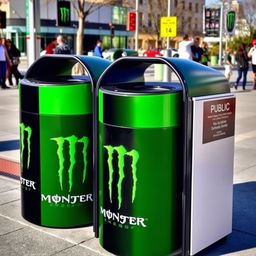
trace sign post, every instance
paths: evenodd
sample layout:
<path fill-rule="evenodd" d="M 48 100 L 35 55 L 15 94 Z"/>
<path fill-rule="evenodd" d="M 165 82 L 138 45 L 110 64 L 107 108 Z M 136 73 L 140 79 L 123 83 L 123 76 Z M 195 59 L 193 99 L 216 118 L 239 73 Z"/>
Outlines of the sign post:
<path fill-rule="evenodd" d="M 41 38 L 40 33 L 40 1 L 38 0 L 26 0 L 25 4 L 26 16 L 26 29 L 27 33 L 26 34 L 27 46 L 28 66 L 30 66 L 40 55 Z"/>

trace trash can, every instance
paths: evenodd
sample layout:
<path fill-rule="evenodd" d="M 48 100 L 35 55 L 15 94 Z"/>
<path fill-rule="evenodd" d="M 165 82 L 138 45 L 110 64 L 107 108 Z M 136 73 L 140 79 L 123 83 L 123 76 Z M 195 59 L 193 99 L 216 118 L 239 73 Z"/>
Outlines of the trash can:
<path fill-rule="evenodd" d="M 139 255 L 160 256 L 176 254 L 193 255 L 230 233 L 232 229 L 232 192 L 233 170 L 234 128 L 235 99 L 223 74 L 213 69 L 191 61 L 174 58 L 127 58 L 118 59 L 107 68 L 98 81 L 95 96 L 94 129 L 97 136 L 94 140 L 95 167 L 94 192 L 94 228 L 95 234 L 103 248 L 117 255 L 135 256 Z M 165 64 L 177 75 L 178 81 L 166 82 L 145 82 L 145 71 L 153 64 Z M 217 147 L 225 149 L 221 154 Z"/>
<path fill-rule="evenodd" d="M 92 224 L 93 193 L 92 150 L 92 95 L 94 86 L 99 76 L 110 62 L 94 57 L 53 55 L 41 57 L 30 67 L 20 85 L 20 130 L 21 202 L 22 214 L 25 219 L 38 225 L 61 228 L 82 226 Z M 74 74 L 74 69 L 79 67 L 83 74 L 79 75 Z"/>
<path fill-rule="evenodd" d="M 101 87 L 99 93 L 99 132 L 100 136 L 99 147 L 99 195 L 99 204 L 100 208 L 99 219 L 99 237 L 101 245 L 110 252 L 119 255 L 167 255 L 181 247 L 181 190 L 182 176 L 180 172 L 182 160 L 180 160 L 182 139 L 181 134 L 181 112 L 182 92 L 180 84 L 162 87 L 145 83 L 130 83 Z"/>

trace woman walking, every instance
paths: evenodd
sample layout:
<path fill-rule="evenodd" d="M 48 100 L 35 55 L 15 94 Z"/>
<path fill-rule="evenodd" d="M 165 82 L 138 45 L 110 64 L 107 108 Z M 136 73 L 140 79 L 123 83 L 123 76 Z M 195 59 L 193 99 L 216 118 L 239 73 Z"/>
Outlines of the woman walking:
<path fill-rule="evenodd" d="M 245 49 L 245 47 L 243 44 L 239 46 L 235 56 L 235 59 L 237 63 L 238 76 L 236 81 L 235 88 L 237 91 L 237 88 L 242 77 L 243 75 L 243 83 L 242 81 L 243 90 L 245 90 L 245 88 L 247 80 L 247 74 L 249 65 L 248 62 L 248 57 L 247 53 Z"/>
<path fill-rule="evenodd" d="M 5 82 L 6 80 L 7 63 L 11 66 L 12 64 L 7 52 L 6 48 L 4 44 L 4 39 L 0 38 L 0 81 L 1 87 L 2 89 L 6 89 L 10 87 L 7 87 Z"/>

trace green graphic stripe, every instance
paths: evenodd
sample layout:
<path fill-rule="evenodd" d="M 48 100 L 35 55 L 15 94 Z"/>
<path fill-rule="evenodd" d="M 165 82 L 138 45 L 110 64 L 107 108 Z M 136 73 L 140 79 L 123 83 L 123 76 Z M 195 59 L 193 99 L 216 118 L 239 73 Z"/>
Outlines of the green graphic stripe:
<path fill-rule="evenodd" d="M 51 140 L 56 141 L 57 145 L 57 153 L 59 164 L 59 171 L 58 169 L 59 181 L 61 189 L 62 191 L 63 189 L 63 181 L 64 163 L 68 156 L 70 163 L 69 167 L 67 171 L 68 172 L 68 176 L 69 192 L 71 192 L 73 185 L 73 173 L 74 167 L 76 163 L 76 143 L 82 143 L 83 145 L 83 150 L 82 150 L 84 166 L 83 171 L 83 177 L 82 182 L 84 183 L 86 179 L 87 167 L 87 148 L 89 143 L 89 139 L 85 136 L 80 139 L 79 139 L 74 135 L 72 135 L 68 137 L 63 137 L 51 138 Z M 68 147 L 69 154 L 65 159 L 64 153 L 64 143 L 66 143 Z"/>
<path fill-rule="evenodd" d="M 56 142 L 58 146 L 57 150 L 57 154 L 59 162 L 59 168 L 58 173 L 59 177 L 59 181 L 61 189 L 62 191 L 63 189 L 63 179 L 64 163 L 64 159 L 65 161 L 63 154 L 63 150 L 65 139 L 66 138 L 60 137 L 56 138 L 52 138 L 50 139 L 56 141 Z"/>
<path fill-rule="evenodd" d="M 90 82 L 85 84 L 70 85 L 60 86 L 61 85 L 53 86 L 39 86 L 39 114 L 52 114 L 69 115 L 76 114 L 74 115 L 83 114 L 88 114 L 92 113 L 92 95 L 91 86 Z"/>
<path fill-rule="evenodd" d="M 182 96 L 180 92 L 167 94 L 149 95 L 121 96 L 117 95 L 113 95 L 107 94 L 102 91 L 99 91 L 99 120 L 100 122 L 114 125 L 119 126 L 137 128 L 146 128 L 169 127 L 178 126 L 181 121 L 181 108 Z M 105 113 L 109 113 L 108 115 Z"/>
<path fill-rule="evenodd" d="M 107 149 L 108 155 L 108 160 L 107 160 L 109 171 L 109 179 L 108 184 L 110 201 L 112 204 L 112 188 L 114 171 L 113 164 L 113 154 L 115 150 L 118 154 L 118 174 L 119 176 L 117 184 L 118 198 L 118 209 L 120 209 L 122 204 L 122 187 L 123 181 L 125 177 L 124 169 L 125 165 L 125 156 L 129 156 L 132 157 L 131 170 L 133 179 L 132 198 L 132 203 L 134 202 L 136 194 L 137 182 L 137 168 L 136 166 L 139 159 L 139 153 L 135 150 L 134 149 L 128 152 L 127 151 L 125 147 L 121 145 L 119 146 L 114 147 L 110 145 L 108 145 L 103 147 Z"/>
<path fill-rule="evenodd" d="M 132 157 L 132 165 L 131 163 L 132 171 L 133 181 L 132 198 L 132 202 L 133 204 L 136 195 L 137 181 L 137 163 L 139 159 L 139 153 L 135 150 L 134 149 L 132 150 L 131 151 L 127 153 L 127 155 Z"/>
<path fill-rule="evenodd" d="M 27 147 L 27 169 L 29 169 L 30 163 L 31 145 L 31 141 L 32 131 L 31 127 L 27 126 L 24 125 L 24 123 L 20 123 L 20 145 L 21 143 L 20 150 L 20 155 L 21 165 L 21 169 L 23 169 L 23 157 L 25 146 L 25 144 L 28 146 Z M 26 144 L 25 142 L 25 132 L 27 135 L 27 136 Z"/>

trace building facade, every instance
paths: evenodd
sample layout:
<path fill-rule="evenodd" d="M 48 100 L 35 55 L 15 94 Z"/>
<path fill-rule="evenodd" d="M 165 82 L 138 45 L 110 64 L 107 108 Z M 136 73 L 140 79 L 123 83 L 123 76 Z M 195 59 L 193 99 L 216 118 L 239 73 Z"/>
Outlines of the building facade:
<path fill-rule="evenodd" d="M 94 49 L 97 39 L 102 39 L 104 48 L 117 47 L 128 47 L 128 38 L 134 34 L 126 30 L 127 16 L 128 8 L 120 6 L 103 6 L 87 16 L 85 21 L 84 40 L 84 47 L 85 53 Z M 59 34 L 65 35 L 67 41 L 74 53 L 75 51 L 75 44 L 78 21 L 76 12 L 72 5 L 70 10 L 71 20 L 71 25 L 68 27 L 61 27 L 57 25 L 57 0 L 36 0 L 40 2 L 40 13 L 41 25 L 40 29 L 41 41 L 41 50 Z M 7 20 L 7 24 L 6 28 L 2 30 L 2 34 L 14 42 L 22 52 L 26 54 L 26 2 L 31 0 L 7 0 L 1 1 L 0 10 L 2 11 L 6 11 Z M 114 37 L 111 35 L 110 24 L 114 24 Z"/>

